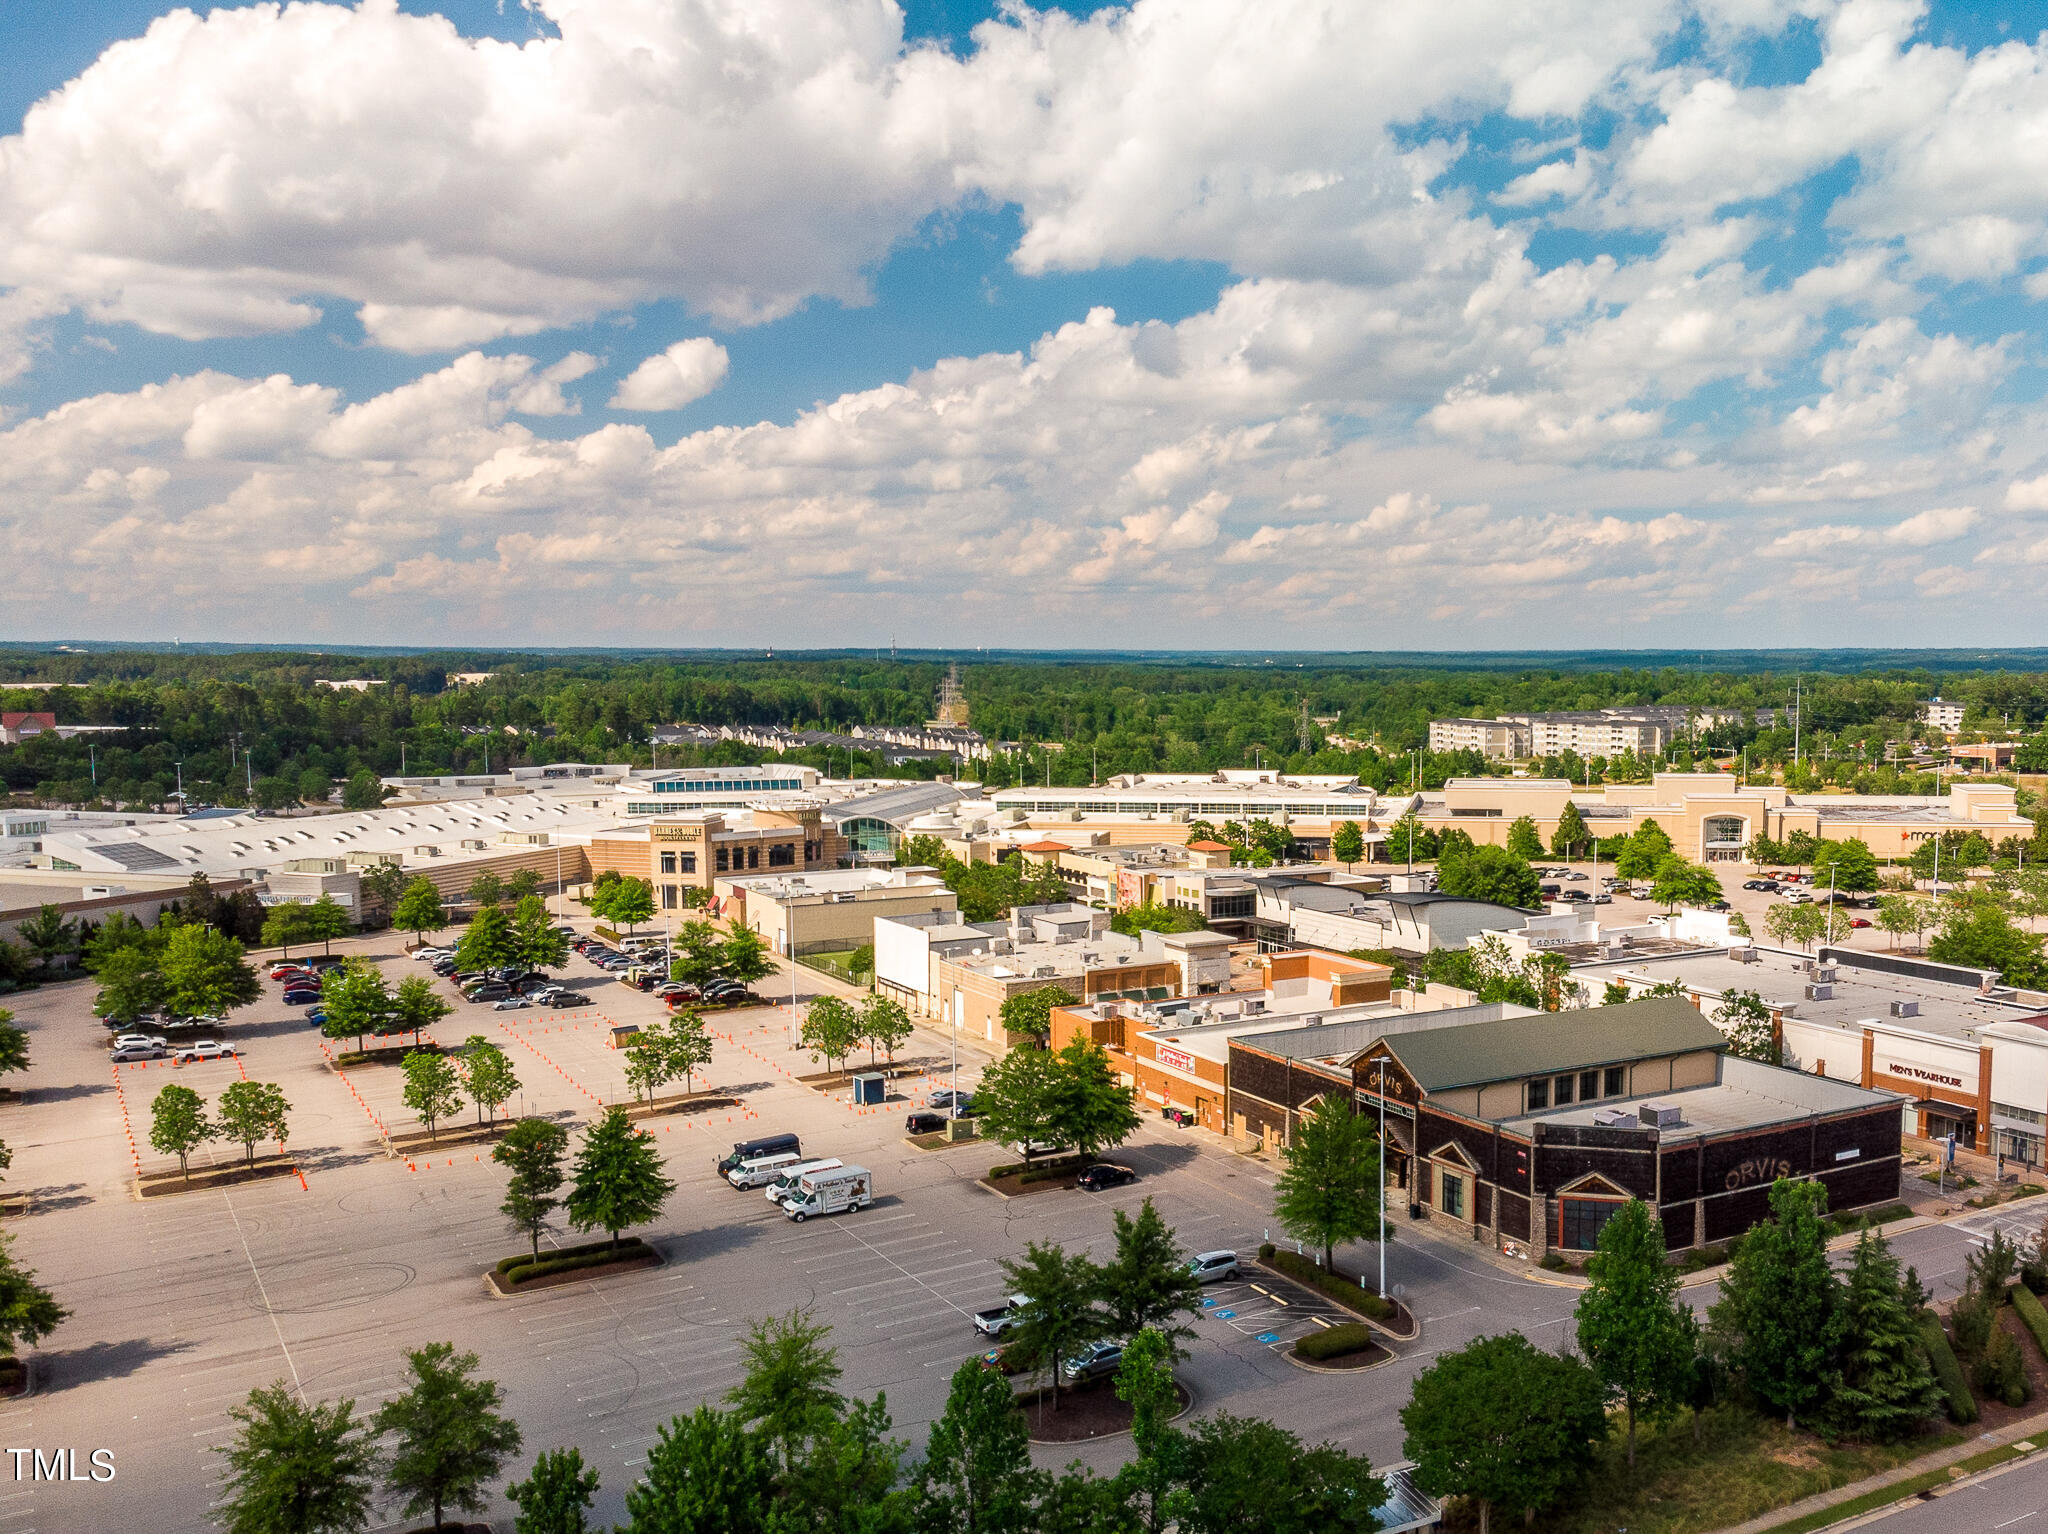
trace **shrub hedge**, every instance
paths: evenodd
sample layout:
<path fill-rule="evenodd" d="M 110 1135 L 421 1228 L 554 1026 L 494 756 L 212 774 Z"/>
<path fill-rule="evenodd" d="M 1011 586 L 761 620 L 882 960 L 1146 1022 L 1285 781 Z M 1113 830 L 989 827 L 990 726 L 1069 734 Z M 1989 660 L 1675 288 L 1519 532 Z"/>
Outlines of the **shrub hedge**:
<path fill-rule="evenodd" d="M 1259 1247 L 1259 1259 L 1264 1265 L 1326 1295 L 1351 1309 L 1383 1322 L 1393 1321 L 1397 1314 L 1396 1307 L 1373 1293 L 1321 1267 L 1306 1257 L 1277 1249 L 1270 1242 Z"/>
<path fill-rule="evenodd" d="M 622 1237 L 616 1245 L 606 1240 L 562 1249 L 546 1254 L 536 1263 L 529 1253 L 502 1260 L 495 1266 L 502 1283 L 514 1285 L 551 1274 L 595 1266 L 623 1258 L 635 1256 L 651 1250 L 640 1237 Z"/>
<path fill-rule="evenodd" d="M 1375 1346 L 1371 1329 L 1362 1322 L 1331 1327 L 1305 1336 L 1296 1341 L 1295 1353 L 1311 1362 L 1349 1356 Z"/>
<path fill-rule="evenodd" d="M 2044 1354 L 2048 1357 L 2048 1312 L 2037 1297 L 2024 1285 L 2013 1285 L 2009 1292 L 2014 1309 Z"/>
<path fill-rule="evenodd" d="M 1953 1422 L 1960 1424 L 1975 1423 L 1979 1413 L 1962 1368 L 1943 1330 L 1939 1317 L 1930 1312 L 1924 1312 L 1920 1319 L 1920 1336 L 1934 1374 L 1945 1398 L 1948 1415 Z"/>
<path fill-rule="evenodd" d="M 1085 1162 L 1079 1155 L 1068 1155 L 1030 1163 L 1028 1167 L 1023 1162 L 992 1167 L 987 1175 L 993 1180 L 1016 1175 L 1021 1183 L 1032 1183 L 1077 1173 Z"/>

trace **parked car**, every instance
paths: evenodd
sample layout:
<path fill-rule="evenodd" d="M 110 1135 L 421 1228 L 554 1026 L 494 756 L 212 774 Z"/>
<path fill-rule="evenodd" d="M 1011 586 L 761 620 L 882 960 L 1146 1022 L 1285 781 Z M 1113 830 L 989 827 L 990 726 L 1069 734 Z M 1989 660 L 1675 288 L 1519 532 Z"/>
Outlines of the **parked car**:
<path fill-rule="evenodd" d="M 304 1005 L 314 1003 L 321 999 L 323 993 L 317 989 L 300 989 L 286 992 L 282 999 L 286 1005 Z"/>
<path fill-rule="evenodd" d="M 1226 1279 L 1234 1279 L 1240 1276 L 1239 1260 L 1235 1251 L 1218 1249 L 1199 1253 L 1188 1260 L 1187 1269 L 1199 1282 L 1210 1282 Z"/>
<path fill-rule="evenodd" d="M 773 1154 L 788 1153 L 800 1159 L 800 1141 L 798 1135 L 784 1132 L 733 1143 L 732 1152 L 714 1162 L 715 1170 L 721 1175 L 727 1174 L 747 1160 Z"/>
<path fill-rule="evenodd" d="M 1852 929 L 1866 929 L 1872 927 L 1872 923 L 1868 918 L 1857 917 L 1850 920 L 1849 925 Z"/>
<path fill-rule="evenodd" d="M 326 1023 L 328 1014 L 323 1009 L 317 1007 L 306 1010 L 305 1016 L 309 1026 L 316 1028 L 322 1027 Z"/>
<path fill-rule="evenodd" d="M 589 999 L 580 993 L 564 990 L 556 992 L 552 1000 L 546 1005 L 561 1009 L 589 1006 Z"/>
<path fill-rule="evenodd" d="M 728 1182 L 735 1188 L 748 1189 L 764 1187 L 778 1178 L 785 1169 L 801 1164 L 802 1159 L 799 1154 L 791 1152 L 777 1152 L 743 1160 L 726 1174 Z"/>
<path fill-rule="evenodd" d="M 970 1095 L 952 1088 L 940 1087 L 927 1092 L 926 1102 L 932 1108 L 946 1108 L 954 1106 L 957 1101 L 969 1099 Z"/>
<path fill-rule="evenodd" d="M 167 1041 L 160 1035 L 135 1031 L 119 1033 L 110 1043 L 111 1047 L 118 1048 L 128 1045 L 164 1045 Z"/>
<path fill-rule="evenodd" d="M 1109 1163 L 1096 1163 L 1083 1170 L 1076 1178 L 1076 1186 L 1087 1191 L 1098 1191 L 1135 1182 L 1138 1178 L 1135 1170 L 1127 1166 Z"/>
<path fill-rule="evenodd" d="M 1115 1372 L 1121 1361 L 1122 1343 L 1099 1341 L 1088 1346 L 1078 1355 L 1061 1362 L 1059 1372 L 1061 1379 L 1070 1384 L 1106 1376 Z"/>
<path fill-rule="evenodd" d="M 282 981 L 296 975 L 307 975 L 312 972 L 300 965 L 291 963 L 279 963 L 269 970 L 269 979 Z"/>
<path fill-rule="evenodd" d="M 534 1003 L 528 998 L 514 994 L 507 996 L 492 1003 L 492 1010 L 501 1011 L 507 1011 L 528 1008 Z"/>
<path fill-rule="evenodd" d="M 160 1059 L 166 1056 L 166 1046 L 160 1041 L 129 1040 L 124 1042 L 117 1042 L 110 1057 L 113 1062 L 120 1062 Z"/>
<path fill-rule="evenodd" d="M 1023 1295 L 1013 1294 L 1008 1296 L 998 1305 L 974 1312 L 972 1319 L 976 1331 L 989 1336 L 1001 1335 L 1016 1325 L 1022 1313 L 1028 1306 L 1028 1300 Z"/>
<path fill-rule="evenodd" d="M 341 967 L 347 962 L 344 957 L 330 954 L 307 958 L 302 964 L 308 969 L 316 971 Z"/>
<path fill-rule="evenodd" d="M 172 1057 L 176 1063 L 181 1064 L 235 1057 L 238 1052 L 234 1045 L 209 1039 L 203 1039 L 180 1047 Z"/>
<path fill-rule="evenodd" d="M 856 1211 L 867 1207 L 873 1200 L 872 1173 L 864 1167 L 848 1164 L 838 1167 L 801 1174 L 794 1187 L 778 1201 L 786 1217 L 796 1223 L 803 1223 L 808 1217 Z"/>
<path fill-rule="evenodd" d="M 928 1111 L 914 1111 L 907 1115 L 905 1123 L 906 1133 L 912 1135 L 921 1135 L 935 1133 L 943 1130 L 948 1120 L 944 1114 Z"/>
<path fill-rule="evenodd" d="M 1568 870 L 1564 873 L 1563 877 L 1569 880 L 1578 881 L 1583 881 L 1588 879 L 1589 875 L 1583 871 L 1577 870 Z"/>
<path fill-rule="evenodd" d="M 472 1003 L 500 1002 L 511 997 L 510 989 L 500 983 L 487 983 L 470 987 L 463 993 L 466 1000 Z"/>
<path fill-rule="evenodd" d="M 1613 898 L 1611 894 L 1603 890 L 1595 892 L 1589 896 L 1589 903 L 1596 904 L 1611 904 Z"/>

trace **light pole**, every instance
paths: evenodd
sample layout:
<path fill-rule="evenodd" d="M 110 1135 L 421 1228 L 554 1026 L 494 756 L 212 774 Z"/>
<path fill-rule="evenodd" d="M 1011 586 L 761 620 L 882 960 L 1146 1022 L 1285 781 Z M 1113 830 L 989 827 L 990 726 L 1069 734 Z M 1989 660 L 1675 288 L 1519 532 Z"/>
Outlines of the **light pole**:
<path fill-rule="evenodd" d="M 175 765 L 177 776 L 177 789 L 176 796 L 179 802 L 181 813 L 185 807 L 185 796 L 182 786 L 182 761 L 177 761 Z"/>
<path fill-rule="evenodd" d="M 1385 1199 L 1386 1177 L 1386 1111 L 1384 1078 L 1385 1054 L 1377 1059 L 1379 1079 L 1379 1134 L 1380 1138 L 1379 1171 L 1379 1277 L 1378 1292 L 1383 1301 L 1386 1294 L 1386 1203 Z"/>

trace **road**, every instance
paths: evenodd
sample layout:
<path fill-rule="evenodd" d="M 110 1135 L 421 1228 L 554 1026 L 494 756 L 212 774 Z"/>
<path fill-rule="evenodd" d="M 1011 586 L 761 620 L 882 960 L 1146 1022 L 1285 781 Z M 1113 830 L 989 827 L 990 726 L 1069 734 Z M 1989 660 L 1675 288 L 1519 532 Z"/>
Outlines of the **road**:
<path fill-rule="evenodd" d="M 541 1448 L 575 1443 L 603 1476 L 596 1515 L 614 1521 L 660 1424 L 732 1387 L 749 1322 L 802 1307 L 830 1322 L 850 1393 L 885 1392 L 898 1434 L 920 1445 L 956 1367 L 980 1349 L 968 1317 L 1005 1291 L 1000 1263 L 1040 1240 L 1103 1256 L 1113 1247 L 1113 1212 L 1152 1197 L 1186 1249 L 1253 1249 L 1271 1227 L 1274 1166 L 1153 1118 L 1120 1154 L 1142 1174 L 1136 1184 L 1095 1196 L 1065 1188 L 1004 1201 L 975 1181 L 1004 1151 L 977 1142 L 924 1153 L 901 1138 L 902 1100 L 865 1112 L 795 1081 L 814 1064 L 789 1047 L 790 1014 L 777 1007 L 718 1016 L 715 1061 L 696 1084 L 728 1087 L 741 1104 L 729 1113 L 650 1121 L 678 1191 L 648 1235 L 667 1260 L 660 1269 L 498 1301 L 486 1297 L 481 1272 L 521 1244 L 498 1213 L 503 1175 L 474 1145 L 390 1159 L 377 1129 L 411 1130 L 395 1067 L 331 1070 L 315 1035 L 266 981 L 266 998 L 231 1029 L 244 1059 L 187 1067 L 109 1065 L 87 983 L 50 987 L 11 1000 L 32 1041 L 29 1101 L 0 1109 L 0 1134 L 15 1151 L 10 1188 L 34 1191 L 36 1212 L 7 1221 L 19 1255 L 74 1313 L 37 1354 L 37 1393 L 1 1407 L 6 1447 L 114 1451 L 114 1481 L 21 1481 L 0 1488 L 0 1530 L 13 1534 L 134 1527 L 163 1531 L 207 1529 L 230 1407 L 280 1379 L 310 1400 L 350 1397 L 368 1411 L 400 1387 L 404 1349 L 443 1340 L 477 1352 L 527 1435 L 520 1473 Z M 1563 1339 L 1575 1293 L 1501 1270 L 1462 1243 L 1420 1237 L 1399 1217 L 1387 1269 L 1425 1328 L 1393 1364 L 1358 1375 L 1307 1374 L 1279 1355 L 1303 1323 L 1245 1286 L 1219 1286 L 1199 1323 L 1185 1374 L 1201 1409 L 1256 1414 L 1385 1462 L 1400 1454 L 1398 1412 L 1414 1376 L 1436 1353 L 1512 1326 L 1553 1347 Z M 147 1149 L 148 1102 L 172 1078 L 212 1097 L 243 1074 L 283 1086 L 304 1184 L 297 1177 L 137 1201 L 134 1171 L 168 1164 Z M 506 1045 L 524 1086 L 513 1108 L 582 1125 L 626 1091 L 610 1025 L 659 1015 L 653 1000 L 598 976 L 579 960 L 571 968 L 593 1005 L 568 1014 L 460 1009 L 437 1034 L 446 1043 L 479 1032 Z M 732 1191 L 710 1165 L 736 1139 L 785 1128 L 802 1134 L 807 1152 L 858 1160 L 876 1171 L 877 1204 L 857 1215 L 792 1225 L 758 1194 Z M 1899 1249 L 1940 1293 L 1952 1288 L 1977 1225 L 1908 1233 Z M 1119 1462 L 1127 1439 L 1045 1452 L 1045 1464 Z M 398 974 L 418 973 L 387 936 L 346 943 Z M 951 1041 L 921 1032 L 903 1053 L 943 1067 Z M 799 973 L 799 998 L 825 984 Z"/>
<path fill-rule="evenodd" d="M 2048 1456 L 2019 1462 L 2011 1469 L 1966 1484 L 1857 1525 L 1887 1534 L 1986 1534 L 1990 1531 L 2016 1530 L 2026 1534 L 2048 1525 Z"/>

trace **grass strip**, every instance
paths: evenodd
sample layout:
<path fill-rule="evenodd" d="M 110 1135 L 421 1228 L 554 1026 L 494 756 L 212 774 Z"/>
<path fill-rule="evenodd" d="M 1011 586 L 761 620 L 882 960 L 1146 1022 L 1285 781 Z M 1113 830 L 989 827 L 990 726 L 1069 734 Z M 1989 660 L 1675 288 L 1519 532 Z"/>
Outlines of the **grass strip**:
<path fill-rule="evenodd" d="M 2003 1445 L 1947 1466 L 1917 1474 L 1772 1527 L 1764 1534 L 1812 1534 L 1831 1525 L 1889 1505 L 1961 1478 L 1955 1472 L 1960 1471 L 1965 1477 L 2026 1456 L 2012 1445 Z"/>

